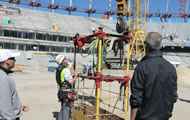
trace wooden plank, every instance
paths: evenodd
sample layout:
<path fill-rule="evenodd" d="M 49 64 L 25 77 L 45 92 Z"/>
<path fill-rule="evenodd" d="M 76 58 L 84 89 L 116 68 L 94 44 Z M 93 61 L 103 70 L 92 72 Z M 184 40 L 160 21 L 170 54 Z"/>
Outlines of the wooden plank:
<path fill-rule="evenodd" d="M 76 110 L 76 109 L 72 107 L 72 120 L 90 120 L 90 118 L 89 118 L 81 113 L 81 112 Z"/>

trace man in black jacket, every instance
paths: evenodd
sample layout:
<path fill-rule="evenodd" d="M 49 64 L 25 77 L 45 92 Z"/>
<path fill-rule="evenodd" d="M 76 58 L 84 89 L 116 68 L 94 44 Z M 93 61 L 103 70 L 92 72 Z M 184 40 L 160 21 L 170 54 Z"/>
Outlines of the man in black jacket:
<path fill-rule="evenodd" d="M 161 35 L 155 32 L 149 32 L 145 40 L 146 53 L 147 55 L 142 58 L 142 59 L 135 69 L 131 82 L 131 95 L 130 99 L 131 111 L 131 120 L 168 120 L 172 115 L 173 106 L 177 99 L 177 78 L 176 71 L 173 65 L 163 58 L 162 53 L 160 50 L 162 38 Z"/>

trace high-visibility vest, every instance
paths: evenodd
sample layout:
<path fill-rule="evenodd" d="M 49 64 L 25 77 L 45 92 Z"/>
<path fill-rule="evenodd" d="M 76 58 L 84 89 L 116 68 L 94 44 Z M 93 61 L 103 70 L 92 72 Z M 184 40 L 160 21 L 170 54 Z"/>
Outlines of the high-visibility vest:
<path fill-rule="evenodd" d="M 68 69 L 67 66 L 61 65 L 59 65 L 56 71 L 56 79 L 57 83 L 60 87 L 71 88 L 71 84 L 66 80 L 65 81 L 65 77 L 64 77 L 66 69 Z"/>

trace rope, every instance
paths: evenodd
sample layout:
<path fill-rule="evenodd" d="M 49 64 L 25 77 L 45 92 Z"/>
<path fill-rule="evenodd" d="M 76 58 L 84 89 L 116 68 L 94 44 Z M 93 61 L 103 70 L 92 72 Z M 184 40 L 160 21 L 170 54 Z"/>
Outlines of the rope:
<path fill-rule="evenodd" d="M 80 53 L 82 57 L 86 57 L 90 55 L 91 51 L 96 49 L 97 47 L 97 42 L 98 44 L 97 40 L 98 41 L 97 39 L 92 42 L 87 46 L 83 46 L 81 51 L 80 52 Z M 82 54 L 82 50 L 87 50 L 88 48 L 88 54 L 86 55 Z"/>

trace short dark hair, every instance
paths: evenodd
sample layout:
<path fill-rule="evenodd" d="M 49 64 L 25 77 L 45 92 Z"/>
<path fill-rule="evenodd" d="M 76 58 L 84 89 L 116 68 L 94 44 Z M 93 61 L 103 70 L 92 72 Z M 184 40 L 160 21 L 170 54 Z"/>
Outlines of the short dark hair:
<path fill-rule="evenodd" d="M 161 47 L 162 37 L 159 33 L 155 32 L 149 32 L 146 37 L 145 41 L 147 44 L 150 50 L 153 51 L 160 50 Z"/>

